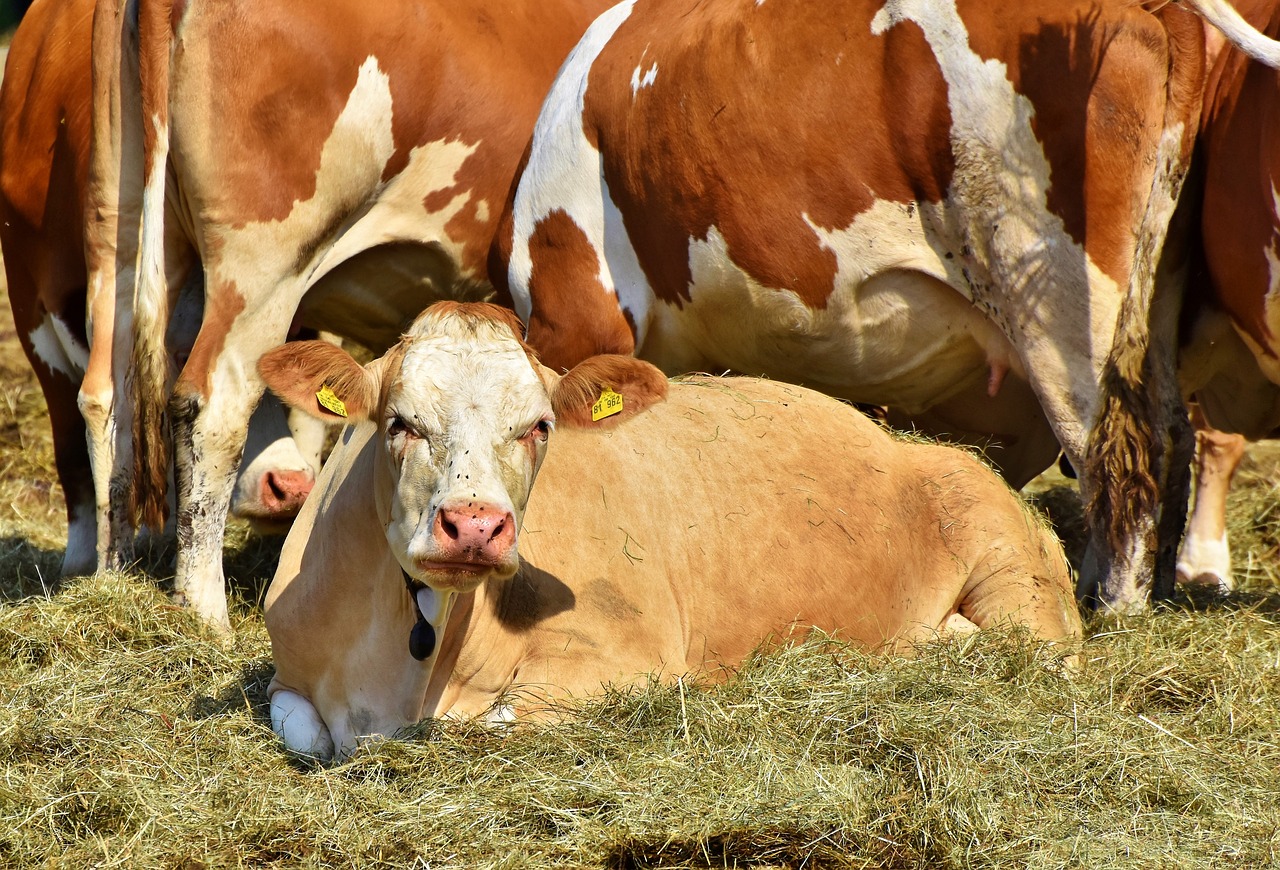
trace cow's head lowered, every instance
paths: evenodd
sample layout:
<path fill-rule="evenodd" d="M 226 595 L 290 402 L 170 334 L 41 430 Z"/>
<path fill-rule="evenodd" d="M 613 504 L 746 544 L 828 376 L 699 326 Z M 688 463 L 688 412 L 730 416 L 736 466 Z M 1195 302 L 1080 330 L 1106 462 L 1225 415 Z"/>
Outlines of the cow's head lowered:
<path fill-rule="evenodd" d="M 331 422 L 373 421 L 380 427 L 392 490 L 376 494 L 389 545 L 406 574 L 441 592 L 467 592 L 486 580 L 511 578 L 518 566 L 517 533 L 553 426 L 602 427 L 613 425 L 662 400 L 668 387 L 665 377 L 651 365 L 629 357 L 599 356 L 587 359 L 562 377 L 542 366 L 521 338 L 522 328 L 513 313 L 491 304 L 436 303 L 419 316 L 399 344 L 378 360 L 362 367 L 340 348 L 321 342 L 294 342 L 263 355 L 258 366 L 265 383 L 288 404 Z M 618 401 L 610 393 L 621 397 L 621 411 L 593 421 L 593 404 Z"/>

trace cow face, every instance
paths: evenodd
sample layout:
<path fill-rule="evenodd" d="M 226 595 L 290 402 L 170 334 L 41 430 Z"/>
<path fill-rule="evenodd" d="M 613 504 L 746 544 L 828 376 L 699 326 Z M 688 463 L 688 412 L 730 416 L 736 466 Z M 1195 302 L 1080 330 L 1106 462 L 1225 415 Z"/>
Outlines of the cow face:
<path fill-rule="evenodd" d="M 258 366 L 267 385 L 289 404 L 328 420 L 370 421 L 379 425 L 387 475 L 374 485 L 388 542 L 405 573 L 442 592 L 466 592 L 487 579 L 509 579 L 518 568 L 517 537 L 527 502 L 554 425 L 604 428 L 637 413 L 665 396 L 666 380 L 653 366 L 627 357 L 595 357 L 560 378 L 538 363 L 520 337 L 521 325 L 510 312 L 495 306 L 440 303 L 420 316 L 403 340 L 384 357 L 362 368 L 340 349 L 318 343 L 295 342 L 265 354 Z M 603 401 L 618 407 L 620 412 L 596 419 L 591 407 Z"/>

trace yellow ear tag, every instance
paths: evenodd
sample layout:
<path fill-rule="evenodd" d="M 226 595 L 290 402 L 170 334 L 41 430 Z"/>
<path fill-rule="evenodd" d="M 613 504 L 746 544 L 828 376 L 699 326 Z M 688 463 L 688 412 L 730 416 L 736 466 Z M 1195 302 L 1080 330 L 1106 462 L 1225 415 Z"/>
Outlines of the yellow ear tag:
<path fill-rule="evenodd" d="M 592 405 L 592 422 L 597 421 L 621 412 L 623 408 L 623 396 L 615 392 L 609 387 L 604 387 L 599 399 Z"/>
<path fill-rule="evenodd" d="M 344 403 L 332 390 L 326 383 L 316 394 L 317 401 L 323 407 L 333 413 L 344 418 L 348 416 Z"/>

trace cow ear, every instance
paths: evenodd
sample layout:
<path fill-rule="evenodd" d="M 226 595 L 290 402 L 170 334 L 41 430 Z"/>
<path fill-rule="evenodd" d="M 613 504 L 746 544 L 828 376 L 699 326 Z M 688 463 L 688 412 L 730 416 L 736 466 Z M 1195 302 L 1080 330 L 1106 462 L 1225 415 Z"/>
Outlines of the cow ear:
<path fill-rule="evenodd" d="M 288 405 L 330 423 L 353 422 L 370 419 L 375 412 L 379 393 L 377 373 L 365 369 L 341 348 L 322 341 L 299 341 L 284 344 L 263 355 L 258 362 L 258 370 L 266 385 Z"/>
<path fill-rule="evenodd" d="M 663 400 L 667 395 L 668 381 L 661 371 L 649 363 L 628 356 L 612 355 L 598 355 L 584 360 L 562 377 L 551 389 L 551 401 L 558 425 L 574 428 L 607 428 L 622 422 Z"/>

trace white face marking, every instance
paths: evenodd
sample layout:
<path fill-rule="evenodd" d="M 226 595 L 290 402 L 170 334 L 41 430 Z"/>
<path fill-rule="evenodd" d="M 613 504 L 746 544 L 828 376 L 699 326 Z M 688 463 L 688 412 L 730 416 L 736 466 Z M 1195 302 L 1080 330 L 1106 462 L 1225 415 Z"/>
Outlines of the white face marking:
<path fill-rule="evenodd" d="M 89 355 L 88 349 L 72 335 L 69 328 L 60 318 L 47 313 L 40 323 L 28 336 L 36 355 L 49 369 L 63 374 L 72 380 L 77 381 L 82 377 L 88 365 Z"/>
<path fill-rule="evenodd" d="M 525 352 L 503 324 L 482 323 L 474 334 L 456 317 L 422 319 L 415 327 L 414 338 L 388 392 L 386 417 L 399 423 L 393 428 L 384 420 L 387 450 L 395 486 L 386 534 L 394 554 L 409 574 L 430 583 L 420 565 L 451 559 L 440 555 L 433 531 L 441 506 L 486 506 L 512 514 L 518 529 L 545 445 L 545 437 L 525 437 L 540 421 L 552 419 L 549 395 Z"/>
<path fill-rule="evenodd" d="M 313 483 L 320 466 L 320 455 L 325 433 L 325 423 L 300 412 L 287 410 L 277 397 L 268 392 L 261 399 L 250 420 L 241 466 L 233 494 L 231 510 L 234 515 L 268 519 L 272 508 L 262 503 L 262 488 L 265 477 L 270 473 L 281 473 L 308 478 Z"/>
<path fill-rule="evenodd" d="M 530 148 L 530 157 L 513 203 L 514 243 L 508 278 L 516 312 L 527 323 L 532 307 L 528 289 L 533 268 L 528 243 L 538 223 L 554 211 L 563 210 L 586 235 L 601 265 L 600 283 L 608 290 L 614 288 L 605 260 L 605 219 L 600 190 L 604 185 L 599 153 L 586 137 L 583 125 L 584 99 L 591 65 L 621 24 L 630 16 L 635 0 L 625 0 L 600 15 L 567 58 L 540 111 Z"/>

